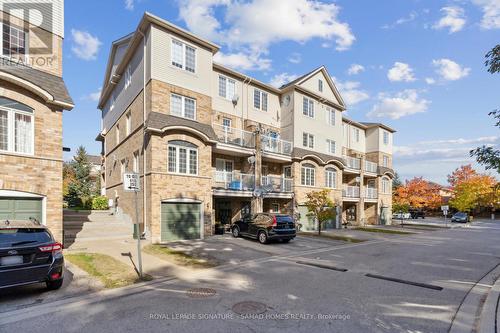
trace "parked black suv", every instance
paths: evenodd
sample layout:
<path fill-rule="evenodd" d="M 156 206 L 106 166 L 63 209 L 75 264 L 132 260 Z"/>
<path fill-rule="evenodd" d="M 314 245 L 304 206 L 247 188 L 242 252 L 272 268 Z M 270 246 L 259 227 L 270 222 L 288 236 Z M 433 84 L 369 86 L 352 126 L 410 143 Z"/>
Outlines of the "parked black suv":
<path fill-rule="evenodd" d="M 284 242 L 287 242 L 296 237 L 296 232 L 294 220 L 291 216 L 281 214 L 261 213 L 248 216 L 234 223 L 232 227 L 232 233 L 234 237 L 244 236 L 257 239 L 260 243 L 264 244 L 271 240 L 280 240 Z"/>
<path fill-rule="evenodd" d="M 64 260 L 62 252 L 62 245 L 56 242 L 48 229 L 35 220 L 23 221 L 7 221 L 0 221 L 0 289 L 10 287 L 35 283 L 45 282 L 48 289 L 53 290 L 58 289 L 62 286 L 64 270 Z"/>
<path fill-rule="evenodd" d="M 425 211 L 421 209 L 410 209 L 410 211 L 409 211 L 411 219 L 416 219 L 420 218 L 425 219 Z"/>

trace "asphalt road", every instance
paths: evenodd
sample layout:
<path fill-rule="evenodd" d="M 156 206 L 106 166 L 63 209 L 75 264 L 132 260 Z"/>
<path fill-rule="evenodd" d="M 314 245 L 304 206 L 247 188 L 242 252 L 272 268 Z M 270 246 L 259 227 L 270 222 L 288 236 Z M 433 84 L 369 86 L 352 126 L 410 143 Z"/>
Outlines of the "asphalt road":
<path fill-rule="evenodd" d="M 224 265 L 196 279 L 159 281 L 146 285 L 100 293 L 90 297 L 77 297 L 54 303 L 48 303 L 0 313 L 0 332 L 41 332 L 54 331 L 69 332 L 264 332 L 448 332 L 457 310 L 471 288 L 486 274 L 500 264 L 500 223 L 477 222 L 471 227 L 426 232 L 414 235 L 392 236 L 385 239 L 345 245 L 334 242 L 330 244 L 302 238 L 295 240 L 297 244 L 275 244 L 270 247 L 263 246 L 262 255 L 257 255 L 261 248 L 255 242 L 235 250 L 234 246 L 245 240 L 232 243 L 234 253 L 251 251 L 250 259 Z M 190 288 L 214 288 L 216 295 L 189 294 Z M 414 285 L 366 276 L 372 274 L 419 284 Z M 228 246 L 214 242 L 212 247 L 221 251 Z M 279 245 L 285 246 L 291 251 L 273 250 Z M 259 302 L 238 306 L 234 306 L 243 301 Z"/>

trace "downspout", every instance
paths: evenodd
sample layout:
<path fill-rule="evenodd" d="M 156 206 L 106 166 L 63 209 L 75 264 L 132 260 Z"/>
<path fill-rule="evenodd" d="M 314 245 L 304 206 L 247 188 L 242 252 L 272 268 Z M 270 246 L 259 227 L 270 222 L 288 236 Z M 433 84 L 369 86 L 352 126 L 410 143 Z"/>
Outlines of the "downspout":
<path fill-rule="evenodd" d="M 146 141 L 146 64 L 147 56 L 146 37 L 144 33 L 139 29 L 137 30 L 141 35 L 143 39 L 143 142 L 142 146 L 143 160 L 143 215 L 144 233 L 148 235 L 149 229 L 146 220 L 147 215 L 146 214 L 147 210 L 146 207 L 147 203 L 146 186 L 146 145 L 145 147 Z"/>

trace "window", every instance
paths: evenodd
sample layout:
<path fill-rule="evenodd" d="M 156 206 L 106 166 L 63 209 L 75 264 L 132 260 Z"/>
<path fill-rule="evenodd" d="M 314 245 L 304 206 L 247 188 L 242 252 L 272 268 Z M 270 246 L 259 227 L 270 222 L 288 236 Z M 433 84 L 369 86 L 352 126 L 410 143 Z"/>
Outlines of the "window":
<path fill-rule="evenodd" d="M 323 92 L 323 82 L 320 78 L 318 81 L 318 88 L 319 92 Z"/>
<path fill-rule="evenodd" d="M 135 151 L 133 155 L 133 172 L 138 173 L 139 171 L 139 151 Z"/>
<path fill-rule="evenodd" d="M 194 73 L 196 66 L 196 49 L 188 45 L 177 40 L 173 39 L 171 46 L 171 61 L 172 65 L 178 68 Z"/>
<path fill-rule="evenodd" d="M 280 207 L 279 203 L 273 203 L 272 202 L 271 207 L 270 213 L 280 213 Z"/>
<path fill-rule="evenodd" d="M 390 180 L 388 178 L 384 177 L 382 179 L 382 193 L 389 194 L 390 192 Z"/>
<path fill-rule="evenodd" d="M 383 157 L 383 165 L 384 167 L 388 167 L 389 165 L 389 157 L 385 155 Z"/>
<path fill-rule="evenodd" d="M 110 102 L 109 111 L 113 111 L 113 110 L 115 106 L 116 99 L 113 93 L 110 100 Z"/>
<path fill-rule="evenodd" d="M 190 119 L 195 120 L 196 118 L 196 102 L 194 99 L 174 94 L 171 94 L 171 98 L 170 113 L 173 115 Z"/>
<path fill-rule="evenodd" d="M 303 97 L 303 115 L 305 115 L 309 117 L 314 118 L 314 104 L 313 100 L 306 97 Z"/>
<path fill-rule="evenodd" d="M 331 126 L 335 126 L 335 110 L 329 107 L 326 107 L 326 117 L 327 123 Z"/>
<path fill-rule="evenodd" d="M 385 131 L 383 131 L 383 141 L 384 145 L 388 145 L 389 143 L 389 132 Z"/>
<path fill-rule="evenodd" d="M 216 161 L 216 181 L 219 182 L 231 182 L 232 180 L 232 174 L 234 166 L 233 160 L 229 160 L 217 158 Z"/>
<path fill-rule="evenodd" d="M 326 168 L 325 171 L 325 186 L 328 188 L 336 188 L 336 176 L 337 174 L 335 169 L 331 168 Z"/>
<path fill-rule="evenodd" d="M 168 168 L 168 172 L 182 174 L 197 175 L 198 163 L 198 153 L 197 148 L 194 144 L 187 142 L 178 140 L 174 140 L 168 142 L 168 160 L 167 164 Z"/>
<path fill-rule="evenodd" d="M 335 154 L 336 152 L 336 144 L 334 140 L 327 139 L 327 153 L 331 154 Z"/>
<path fill-rule="evenodd" d="M 360 140 L 360 130 L 357 128 L 352 128 L 352 131 L 353 139 L 355 142 L 359 142 Z"/>
<path fill-rule="evenodd" d="M 301 168 L 301 185 L 308 186 L 315 186 L 315 169 L 314 165 L 310 164 L 303 164 Z"/>
<path fill-rule="evenodd" d="M 254 89 L 254 108 L 259 109 L 263 111 L 267 111 L 268 101 L 268 94 L 258 89 Z"/>
<path fill-rule="evenodd" d="M 314 147 L 314 135 L 307 133 L 304 132 L 303 135 L 303 147 L 315 148 Z"/>
<path fill-rule="evenodd" d="M 27 154 L 34 154 L 34 111 L 29 107 L 13 100 L 2 97 L 0 97 L 0 151 L 4 151 Z"/>
<path fill-rule="evenodd" d="M 2 23 L 2 55 L 10 57 L 23 56 L 27 54 L 26 46 L 27 44 L 27 33 L 23 29 L 14 26 L 7 23 Z"/>
<path fill-rule="evenodd" d="M 126 136 L 130 135 L 131 131 L 131 112 L 129 111 L 126 115 Z"/>
<path fill-rule="evenodd" d="M 131 66 L 129 65 L 126 70 L 125 73 L 125 81 L 124 86 L 126 90 L 130 85 L 131 83 Z"/>
<path fill-rule="evenodd" d="M 116 126 L 116 144 L 119 144 L 120 140 L 120 127 L 118 123 Z"/>
<path fill-rule="evenodd" d="M 228 131 L 229 129 L 230 131 L 232 123 L 231 119 L 227 118 L 223 118 L 222 125 L 223 123 L 224 130 Z"/>
<path fill-rule="evenodd" d="M 236 84 L 235 80 L 230 79 L 220 75 L 219 78 L 219 96 L 225 98 L 229 100 L 232 100 L 236 92 Z"/>

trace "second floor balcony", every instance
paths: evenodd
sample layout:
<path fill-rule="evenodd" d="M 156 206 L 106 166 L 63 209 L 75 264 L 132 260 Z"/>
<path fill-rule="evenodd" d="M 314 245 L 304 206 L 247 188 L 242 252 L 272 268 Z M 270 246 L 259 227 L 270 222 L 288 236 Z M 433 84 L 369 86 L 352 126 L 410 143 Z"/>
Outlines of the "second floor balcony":
<path fill-rule="evenodd" d="M 284 140 L 272 137 L 271 136 L 261 135 L 261 142 L 263 151 L 267 152 L 280 154 L 287 155 L 291 155 L 293 146 L 291 142 Z"/>
<path fill-rule="evenodd" d="M 344 185 L 343 188 L 342 192 L 342 196 L 348 198 L 359 198 L 360 196 L 360 187 L 358 186 L 354 186 Z"/>
<path fill-rule="evenodd" d="M 361 168 L 361 159 L 349 156 L 344 156 L 345 161 L 346 159 L 347 166 L 348 168 L 356 170 L 360 170 Z"/>
<path fill-rule="evenodd" d="M 268 192 L 292 192 L 293 186 L 293 178 L 287 178 L 279 176 L 262 176 L 261 183 L 262 181 L 262 187 Z"/>
<path fill-rule="evenodd" d="M 377 163 L 376 163 L 369 161 L 365 161 L 365 165 L 364 170 L 365 172 L 376 173 L 377 173 Z"/>
<path fill-rule="evenodd" d="M 235 128 L 215 123 L 212 126 L 214 130 L 219 142 L 251 149 L 255 148 L 255 137 L 254 133 L 240 129 Z"/>
<path fill-rule="evenodd" d="M 377 199 L 377 189 L 375 188 L 366 187 L 365 190 L 365 198 L 368 199 Z"/>
<path fill-rule="evenodd" d="M 214 180 L 214 187 L 220 188 L 228 190 L 245 191 L 250 191 L 254 190 L 255 184 L 255 178 L 254 174 L 246 174 L 238 172 L 215 171 Z"/>

